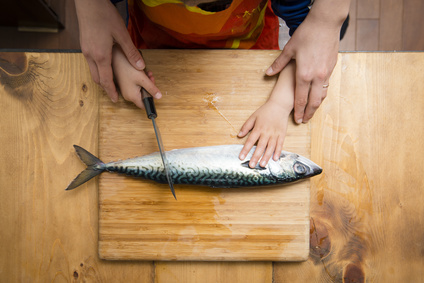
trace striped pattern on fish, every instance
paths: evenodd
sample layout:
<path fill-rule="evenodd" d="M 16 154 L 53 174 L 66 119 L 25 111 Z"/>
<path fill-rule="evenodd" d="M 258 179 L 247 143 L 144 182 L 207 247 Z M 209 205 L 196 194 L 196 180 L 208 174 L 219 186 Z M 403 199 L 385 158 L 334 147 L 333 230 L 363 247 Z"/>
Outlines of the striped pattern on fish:
<path fill-rule="evenodd" d="M 310 160 L 295 153 L 283 152 L 278 161 L 270 160 L 267 166 L 251 168 L 247 165 L 256 147 L 250 151 L 245 160 L 241 161 L 238 157 L 243 145 L 220 145 L 222 146 L 199 147 L 173 150 L 166 152 L 170 174 L 174 184 L 202 185 L 219 188 L 236 187 L 249 187 L 288 183 L 313 176 L 321 173 L 322 169 Z M 87 168 L 68 186 L 67 190 L 73 189 L 84 183 L 95 176 L 105 171 L 120 173 L 136 177 L 153 180 L 160 183 L 167 183 L 166 177 L 161 158 L 158 152 L 143 156 L 115 162 L 104 163 L 90 153 L 78 146 L 74 146 L 81 160 L 87 164 Z"/>

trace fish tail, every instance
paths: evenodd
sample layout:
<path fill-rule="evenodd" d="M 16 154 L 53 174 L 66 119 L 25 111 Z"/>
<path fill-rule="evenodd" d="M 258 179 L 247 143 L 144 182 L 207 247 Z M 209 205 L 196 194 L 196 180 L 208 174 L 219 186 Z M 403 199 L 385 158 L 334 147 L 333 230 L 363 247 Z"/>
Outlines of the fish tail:
<path fill-rule="evenodd" d="M 99 159 L 80 146 L 74 145 L 75 150 L 79 157 L 88 167 L 80 173 L 68 186 L 65 190 L 72 190 L 88 181 L 106 170 L 105 164 Z"/>

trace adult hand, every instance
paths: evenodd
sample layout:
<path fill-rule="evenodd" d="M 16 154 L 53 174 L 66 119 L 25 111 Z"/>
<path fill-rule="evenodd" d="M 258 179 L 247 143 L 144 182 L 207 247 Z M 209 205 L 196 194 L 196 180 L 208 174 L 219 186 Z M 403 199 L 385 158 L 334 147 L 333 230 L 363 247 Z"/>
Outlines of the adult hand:
<path fill-rule="evenodd" d="M 274 75 L 281 71 L 291 59 L 295 59 L 296 63 L 296 80 L 294 110 L 294 118 L 297 123 L 307 123 L 312 117 L 327 95 L 327 88 L 329 84 L 329 79 L 336 64 L 339 45 L 340 29 L 345 17 L 347 16 L 346 7 L 349 8 L 349 1 L 339 1 L 339 4 L 329 3 L 333 0 L 317 0 L 305 20 L 297 29 L 284 48 L 282 52 L 266 72 L 267 75 Z M 330 4 L 335 5 L 340 5 L 333 9 L 327 9 Z M 337 10 L 337 14 L 333 11 Z M 334 13 L 334 17 L 330 13 Z"/>
<path fill-rule="evenodd" d="M 114 44 L 119 44 L 129 63 L 137 70 L 142 70 L 146 67 L 143 58 L 133 44 L 122 18 L 117 10 L 109 0 L 75 0 L 80 32 L 80 42 L 82 51 L 87 60 L 93 80 L 103 88 L 114 103 L 118 100 L 118 93 L 113 80 L 112 61 L 112 48 Z"/>

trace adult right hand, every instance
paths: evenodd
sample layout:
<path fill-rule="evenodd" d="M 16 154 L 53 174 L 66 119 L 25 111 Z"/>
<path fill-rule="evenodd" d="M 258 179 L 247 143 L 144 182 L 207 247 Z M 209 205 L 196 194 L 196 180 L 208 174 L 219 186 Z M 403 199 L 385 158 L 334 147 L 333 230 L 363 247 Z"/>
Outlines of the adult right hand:
<path fill-rule="evenodd" d="M 88 63 L 93 80 L 103 88 L 113 102 L 118 102 L 118 93 L 113 80 L 112 61 L 112 48 L 114 44 L 119 44 L 126 57 L 132 66 L 138 70 L 142 70 L 146 67 L 144 61 L 141 55 L 134 45 L 130 37 L 123 20 L 117 10 L 109 0 L 75 0 L 77 14 L 79 25 L 81 49 Z"/>

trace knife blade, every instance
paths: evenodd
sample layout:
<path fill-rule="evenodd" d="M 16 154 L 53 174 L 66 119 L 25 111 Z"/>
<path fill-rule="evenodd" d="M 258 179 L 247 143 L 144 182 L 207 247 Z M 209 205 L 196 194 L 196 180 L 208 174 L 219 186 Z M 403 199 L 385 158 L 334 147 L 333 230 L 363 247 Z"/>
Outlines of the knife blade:
<path fill-rule="evenodd" d="M 156 123 L 157 114 L 153 98 L 143 87 L 141 93 L 143 104 L 144 104 L 147 116 L 152 122 L 156 137 L 161 157 L 163 164 L 166 177 L 170 188 L 173 195 L 175 199 L 177 199 L 173 185 L 173 182 L 169 170 L 169 164 L 165 153 L 161 136 L 159 129 Z"/>

